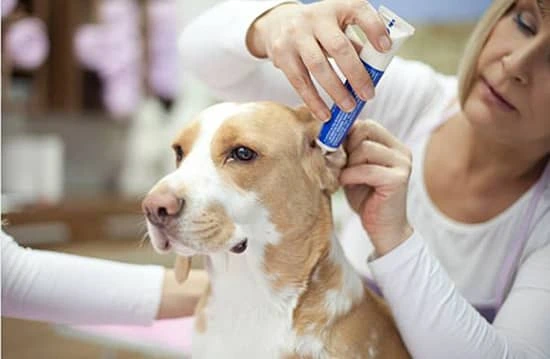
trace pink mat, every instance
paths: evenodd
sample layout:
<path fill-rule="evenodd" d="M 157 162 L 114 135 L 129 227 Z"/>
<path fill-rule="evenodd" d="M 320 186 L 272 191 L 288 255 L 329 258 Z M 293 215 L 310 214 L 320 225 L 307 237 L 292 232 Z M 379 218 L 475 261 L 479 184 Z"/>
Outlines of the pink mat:
<path fill-rule="evenodd" d="M 193 323 L 193 318 L 182 318 L 156 321 L 153 325 L 148 327 L 138 326 L 96 325 L 65 326 L 63 333 L 79 337 L 80 339 L 101 340 L 107 341 L 112 344 L 119 344 L 137 350 L 141 349 L 146 351 L 157 350 L 160 352 L 169 352 L 190 355 L 191 351 L 191 338 Z"/>

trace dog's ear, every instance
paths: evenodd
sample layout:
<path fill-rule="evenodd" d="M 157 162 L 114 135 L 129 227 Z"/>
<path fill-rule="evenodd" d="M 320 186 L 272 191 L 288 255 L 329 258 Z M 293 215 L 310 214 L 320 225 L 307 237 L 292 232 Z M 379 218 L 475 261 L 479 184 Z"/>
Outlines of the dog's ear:
<path fill-rule="evenodd" d="M 177 282 L 181 284 L 182 283 L 187 279 L 190 271 L 191 265 L 191 257 L 188 257 L 177 255 L 175 260 L 174 269 L 175 275 Z"/>
<path fill-rule="evenodd" d="M 321 182 L 322 184 L 322 189 L 327 191 L 330 194 L 336 192 L 340 186 L 339 180 L 340 174 L 342 170 L 345 166 L 347 162 L 347 156 L 341 145 L 336 151 L 332 152 L 327 152 L 323 154 L 325 165 L 325 172 L 322 177 L 324 177 Z"/>
<path fill-rule="evenodd" d="M 315 119 L 315 118 L 309 109 L 306 105 L 300 105 L 299 107 L 295 108 L 295 111 L 298 118 L 302 123 L 307 124 L 315 122 L 319 127 L 320 129 L 321 123 L 320 121 Z"/>
<path fill-rule="evenodd" d="M 320 189 L 330 194 L 334 193 L 339 187 L 339 178 L 341 171 L 346 164 L 347 158 L 345 151 L 340 147 L 337 151 L 324 153 L 316 143 L 316 140 L 322 126 L 322 122 L 314 117 L 306 106 L 304 105 L 295 109 L 297 116 L 305 129 L 305 146 L 309 147 L 310 156 L 306 156 L 305 160 L 306 162 L 304 166 L 310 177 L 315 178 L 319 183 Z"/>

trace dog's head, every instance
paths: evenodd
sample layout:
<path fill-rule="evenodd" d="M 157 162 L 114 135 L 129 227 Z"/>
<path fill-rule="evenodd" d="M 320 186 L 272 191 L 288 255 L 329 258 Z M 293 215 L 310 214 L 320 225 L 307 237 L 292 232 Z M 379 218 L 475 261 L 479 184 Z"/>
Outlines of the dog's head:
<path fill-rule="evenodd" d="M 176 162 L 176 169 L 158 182 L 143 201 L 143 209 L 147 218 L 147 224 L 153 247 L 160 252 L 174 251 L 182 256 L 228 251 L 239 253 L 249 250 L 257 250 L 268 243 L 274 244 L 283 236 L 288 236 L 290 232 L 308 231 L 314 225 L 319 216 L 318 209 L 328 202 L 330 194 L 338 188 L 338 176 L 345 162 L 345 156 L 342 151 L 325 156 L 315 142 L 321 123 L 313 118 L 306 108 L 293 109 L 270 102 L 244 104 L 226 103 L 213 106 L 203 111 L 179 133 L 172 145 Z"/>

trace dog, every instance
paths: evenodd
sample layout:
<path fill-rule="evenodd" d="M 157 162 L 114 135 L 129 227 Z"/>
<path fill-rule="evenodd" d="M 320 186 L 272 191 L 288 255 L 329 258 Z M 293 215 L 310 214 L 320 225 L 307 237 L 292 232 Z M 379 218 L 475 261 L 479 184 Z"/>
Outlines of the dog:
<path fill-rule="evenodd" d="M 321 124 L 305 107 L 294 109 L 272 102 L 243 103 L 228 103 L 217 104 L 204 110 L 179 133 L 172 146 L 176 157 L 176 169 L 158 182 L 142 202 L 153 247 L 160 253 L 177 252 L 175 268 L 179 280 L 186 280 L 191 256 L 204 255 L 210 280 L 208 288 L 197 305 L 192 343 L 192 358 L 209 358 L 410 358 L 384 301 L 367 288 L 348 262 L 334 234 L 331 206 L 331 194 L 339 188 L 338 176 L 346 161 L 343 149 L 326 156 L 315 143 Z"/>

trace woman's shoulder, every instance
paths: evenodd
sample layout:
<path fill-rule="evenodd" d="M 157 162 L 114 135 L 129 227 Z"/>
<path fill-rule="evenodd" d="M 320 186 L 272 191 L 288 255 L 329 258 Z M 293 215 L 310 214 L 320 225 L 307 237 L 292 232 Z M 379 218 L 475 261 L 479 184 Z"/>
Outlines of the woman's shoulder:
<path fill-rule="evenodd" d="M 426 126 L 430 127 L 434 123 L 440 122 L 450 104 L 457 96 L 458 85 L 456 77 L 440 73 L 430 66 L 422 62 L 395 57 L 391 62 L 377 89 L 377 94 L 370 105 L 369 115 L 373 118 L 382 120 L 388 129 L 403 141 L 408 142 L 412 136 L 416 136 L 420 132 L 425 132 Z"/>

